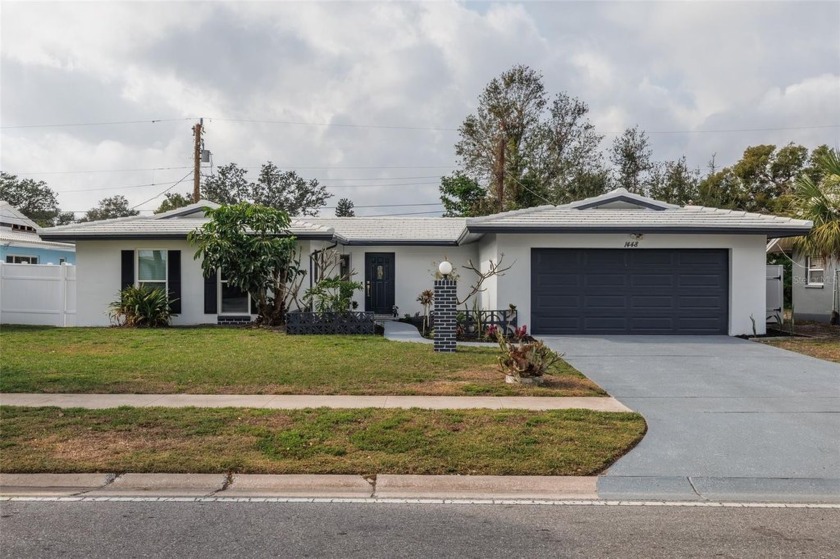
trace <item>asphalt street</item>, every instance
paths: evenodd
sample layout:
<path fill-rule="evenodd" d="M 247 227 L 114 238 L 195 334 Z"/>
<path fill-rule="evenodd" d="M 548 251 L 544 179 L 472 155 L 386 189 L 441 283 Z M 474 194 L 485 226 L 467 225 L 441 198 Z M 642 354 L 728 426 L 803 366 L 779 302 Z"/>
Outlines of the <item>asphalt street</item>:
<path fill-rule="evenodd" d="M 573 506 L 410 504 L 182 502 L 3 502 L 0 508 L 0 555 L 4 558 L 66 557 L 71 558 L 157 558 L 330 557 L 353 558 L 450 557 L 466 558 L 555 557 L 785 557 L 832 558 L 840 556 L 840 509 L 772 508 L 727 508 L 660 506 Z"/>

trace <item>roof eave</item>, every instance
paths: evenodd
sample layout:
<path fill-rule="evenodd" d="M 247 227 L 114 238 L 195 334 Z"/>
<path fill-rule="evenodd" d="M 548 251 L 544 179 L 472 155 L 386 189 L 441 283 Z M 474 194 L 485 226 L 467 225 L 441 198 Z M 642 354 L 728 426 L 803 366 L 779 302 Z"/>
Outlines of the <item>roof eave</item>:
<path fill-rule="evenodd" d="M 542 225 L 528 226 L 475 225 L 467 227 L 471 233 L 508 233 L 513 234 L 548 233 L 608 234 L 615 233 L 648 234 L 662 233 L 667 234 L 735 234 L 754 235 L 758 234 L 776 238 L 799 236 L 807 234 L 811 228 L 806 226 L 796 227 L 704 227 L 678 226 L 638 226 L 626 225 L 609 227 L 605 226 L 590 226 L 586 227 L 574 226 L 548 226 Z"/>

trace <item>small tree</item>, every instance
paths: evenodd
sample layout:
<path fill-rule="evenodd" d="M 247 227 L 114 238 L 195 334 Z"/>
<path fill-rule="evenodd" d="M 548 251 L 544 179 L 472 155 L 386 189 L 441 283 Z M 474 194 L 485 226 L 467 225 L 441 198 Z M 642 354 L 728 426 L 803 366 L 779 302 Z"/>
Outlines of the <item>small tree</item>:
<path fill-rule="evenodd" d="M 339 200 L 335 209 L 335 217 L 355 217 L 354 204 L 349 198 L 343 198 Z"/>
<path fill-rule="evenodd" d="M 154 212 L 156 214 L 162 213 L 180 208 L 185 207 L 193 203 L 192 194 L 188 192 L 184 194 L 176 193 L 165 193 L 165 199 Z"/>
<path fill-rule="evenodd" d="M 285 212 L 267 207 L 242 202 L 234 205 L 204 210 L 210 221 L 188 235 L 188 241 L 197 248 L 195 259 L 201 258 L 203 272 L 208 278 L 222 268 L 230 284 L 250 294 L 256 304 L 259 316 L 257 323 L 268 326 L 282 324 L 288 307 L 296 297 L 304 271 L 300 268 L 295 239 L 289 232 L 289 216 Z"/>

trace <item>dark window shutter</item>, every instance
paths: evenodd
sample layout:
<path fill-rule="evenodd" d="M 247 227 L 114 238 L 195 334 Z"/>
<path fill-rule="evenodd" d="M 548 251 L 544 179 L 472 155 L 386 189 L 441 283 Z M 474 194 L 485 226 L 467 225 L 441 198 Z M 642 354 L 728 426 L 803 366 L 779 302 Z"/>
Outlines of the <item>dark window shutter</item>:
<path fill-rule="evenodd" d="M 135 277 L 134 268 L 134 250 L 121 250 L 121 278 L 120 291 L 129 286 L 133 286 Z"/>
<path fill-rule="evenodd" d="M 180 314 L 182 309 L 181 268 L 181 250 L 170 250 L 167 252 L 168 270 L 168 279 L 170 308 L 170 312 L 174 314 Z"/>
<path fill-rule="evenodd" d="M 204 314 L 217 314 L 217 276 L 218 272 L 216 272 L 207 277 L 204 278 Z"/>

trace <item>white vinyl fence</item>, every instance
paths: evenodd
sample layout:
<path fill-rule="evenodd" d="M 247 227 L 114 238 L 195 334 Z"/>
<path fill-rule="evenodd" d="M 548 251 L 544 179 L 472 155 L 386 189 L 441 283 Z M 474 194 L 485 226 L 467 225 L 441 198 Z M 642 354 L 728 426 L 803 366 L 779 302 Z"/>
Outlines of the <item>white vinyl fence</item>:
<path fill-rule="evenodd" d="M 784 267 L 781 265 L 766 265 L 766 319 L 767 323 L 771 323 L 782 324 L 784 315 Z"/>
<path fill-rule="evenodd" d="M 56 265 L 9 264 L 0 262 L 0 324 L 16 324 L 66 326 L 76 326 L 76 267 L 66 264 Z"/>

